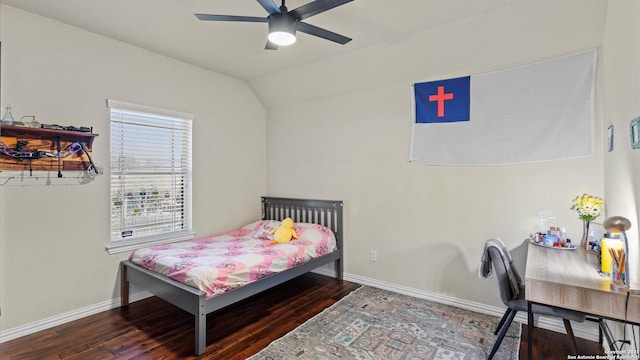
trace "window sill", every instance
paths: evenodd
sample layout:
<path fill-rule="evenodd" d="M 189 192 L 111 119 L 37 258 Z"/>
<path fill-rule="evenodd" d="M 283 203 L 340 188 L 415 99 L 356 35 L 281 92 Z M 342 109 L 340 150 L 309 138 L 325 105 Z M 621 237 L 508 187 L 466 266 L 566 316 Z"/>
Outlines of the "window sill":
<path fill-rule="evenodd" d="M 156 236 L 133 239 L 113 241 L 105 247 L 109 255 L 131 251 L 146 247 L 169 243 L 194 239 L 196 233 L 189 231 L 184 232 L 169 234 L 165 236 Z"/>

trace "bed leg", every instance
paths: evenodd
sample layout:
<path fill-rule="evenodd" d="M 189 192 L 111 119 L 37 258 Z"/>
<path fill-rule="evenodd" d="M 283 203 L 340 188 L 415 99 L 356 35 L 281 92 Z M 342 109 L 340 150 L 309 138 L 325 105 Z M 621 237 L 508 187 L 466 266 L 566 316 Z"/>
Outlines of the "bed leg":
<path fill-rule="evenodd" d="M 343 263 L 342 259 L 339 259 L 334 262 L 335 263 L 335 267 L 336 279 L 341 280 L 343 280 Z"/>
<path fill-rule="evenodd" d="M 129 305 L 129 289 L 130 289 L 128 280 L 127 279 L 127 267 L 123 264 L 121 264 L 121 284 L 120 282 L 121 288 L 121 307 L 124 307 Z"/>
<path fill-rule="evenodd" d="M 197 355 L 201 355 L 205 353 L 206 349 L 206 311 L 205 300 L 204 296 L 198 296 L 198 312 L 195 316 L 195 351 Z"/>

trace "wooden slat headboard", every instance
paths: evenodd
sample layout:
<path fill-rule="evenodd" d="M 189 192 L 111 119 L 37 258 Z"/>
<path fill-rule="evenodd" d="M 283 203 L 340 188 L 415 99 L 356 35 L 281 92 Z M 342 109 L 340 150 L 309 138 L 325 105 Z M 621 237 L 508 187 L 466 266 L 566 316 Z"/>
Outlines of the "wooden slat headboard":
<path fill-rule="evenodd" d="M 338 200 L 325 200 L 301 199 L 270 197 L 262 197 L 262 220 L 281 220 L 287 217 L 293 218 L 294 222 L 313 223 L 323 225 L 331 229 L 334 233 L 336 237 L 338 248 L 342 250 L 343 232 L 343 202 Z"/>

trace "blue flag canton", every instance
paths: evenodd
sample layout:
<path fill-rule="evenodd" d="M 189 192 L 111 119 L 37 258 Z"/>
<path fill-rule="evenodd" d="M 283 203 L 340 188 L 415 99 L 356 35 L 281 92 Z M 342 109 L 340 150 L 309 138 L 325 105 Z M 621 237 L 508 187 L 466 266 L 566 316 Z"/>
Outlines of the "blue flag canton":
<path fill-rule="evenodd" d="M 470 121 L 470 76 L 458 78 L 438 81 L 419 83 L 414 84 L 415 111 L 416 115 L 416 123 L 434 123 Z"/>

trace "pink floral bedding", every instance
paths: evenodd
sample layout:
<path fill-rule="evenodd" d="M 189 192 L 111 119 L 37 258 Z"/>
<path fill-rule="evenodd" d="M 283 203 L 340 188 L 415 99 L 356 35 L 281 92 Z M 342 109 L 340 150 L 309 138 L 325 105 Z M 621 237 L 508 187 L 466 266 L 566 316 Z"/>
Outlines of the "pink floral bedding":
<path fill-rule="evenodd" d="M 264 220 L 249 224 L 237 230 L 214 236 L 169 244 L 165 244 L 137 250 L 128 258 L 134 263 L 206 292 L 208 298 L 225 292 L 337 250 L 335 235 L 329 228 L 316 224 L 296 223 L 294 228 L 299 238 L 284 244 L 270 245 L 269 232 L 280 224 L 280 221 Z"/>

